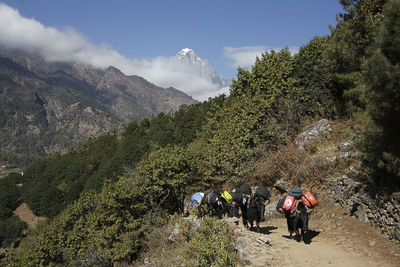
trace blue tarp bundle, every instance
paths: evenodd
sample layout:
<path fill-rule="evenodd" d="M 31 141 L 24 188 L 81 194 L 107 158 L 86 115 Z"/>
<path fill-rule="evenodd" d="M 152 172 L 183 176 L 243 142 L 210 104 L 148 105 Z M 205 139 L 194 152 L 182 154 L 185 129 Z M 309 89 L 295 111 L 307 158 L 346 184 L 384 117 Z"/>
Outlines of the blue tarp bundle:
<path fill-rule="evenodd" d="M 202 197 L 203 199 L 204 193 L 200 192 L 196 192 L 196 193 L 192 195 L 190 205 L 189 203 L 189 208 L 193 207 L 194 206 L 198 206 L 196 205 L 200 204 Z"/>

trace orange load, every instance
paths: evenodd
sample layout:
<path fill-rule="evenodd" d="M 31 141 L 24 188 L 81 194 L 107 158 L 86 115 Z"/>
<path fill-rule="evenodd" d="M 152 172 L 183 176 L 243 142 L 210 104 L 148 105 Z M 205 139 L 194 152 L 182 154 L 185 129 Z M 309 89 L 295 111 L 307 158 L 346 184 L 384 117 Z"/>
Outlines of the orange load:
<path fill-rule="evenodd" d="M 309 208 L 314 208 L 318 203 L 318 201 L 314 194 L 313 194 L 310 192 L 306 192 L 302 195 L 301 199 L 305 205 Z"/>

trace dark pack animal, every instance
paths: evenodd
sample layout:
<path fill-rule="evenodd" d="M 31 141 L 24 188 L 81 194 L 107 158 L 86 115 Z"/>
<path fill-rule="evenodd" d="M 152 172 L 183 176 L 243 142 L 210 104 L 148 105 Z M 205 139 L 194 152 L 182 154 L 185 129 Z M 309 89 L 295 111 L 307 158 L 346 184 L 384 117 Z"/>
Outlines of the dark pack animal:
<path fill-rule="evenodd" d="M 253 230 L 254 222 L 256 222 L 257 230 L 259 232 L 259 225 L 260 221 L 264 221 L 265 206 L 266 206 L 265 202 L 270 199 L 271 194 L 265 187 L 259 186 L 255 188 L 253 193 L 248 185 L 242 185 L 232 196 L 232 201 L 229 207 L 229 216 L 231 217 L 235 216 L 239 218 L 239 209 L 240 209 L 243 221 L 243 225 L 248 228 L 248 222 Z"/>
<path fill-rule="evenodd" d="M 247 226 L 247 211 L 248 201 L 251 195 L 251 190 L 250 186 L 246 185 L 242 185 L 237 189 L 235 191 L 232 195 L 232 200 L 228 208 L 228 216 L 231 217 L 235 217 L 239 218 L 240 217 L 239 212 L 240 209 L 244 225 Z"/>
<path fill-rule="evenodd" d="M 260 221 L 265 221 L 265 211 L 266 201 L 270 201 L 271 194 L 270 193 L 265 187 L 261 186 L 257 186 L 254 191 L 254 192 L 251 197 L 247 207 L 247 220 L 250 224 L 251 229 L 253 229 L 253 223 L 255 220 L 256 224 L 257 230 L 259 233 L 260 229 Z M 247 227 L 247 224 L 244 225 Z"/>
<path fill-rule="evenodd" d="M 244 196 L 242 192 L 238 191 L 232 193 L 232 200 L 229 204 L 228 209 L 228 216 L 231 217 L 235 217 L 239 218 L 240 217 L 239 210 L 241 210 L 241 214 L 246 213 L 248 212 L 245 210 L 247 207 L 244 203 L 248 202 L 247 201 L 247 198 Z"/>
<path fill-rule="evenodd" d="M 255 220 L 256 222 L 257 232 L 259 232 L 260 228 L 259 223 L 260 225 L 260 221 L 264 221 L 265 204 L 265 200 L 260 197 L 252 197 L 249 202 L 248 206 L 247 207 L 247 215 L 246 222 L 247 220 L 250 224 L 250 229 L 253 229 L 253 224 Z M 248 227 L 247 222 L 244 226 Z"/>
<path fill-rule="evenodd" d="M 262 186 L 256 186 L 254 192 L 254 196 L 260 197 L 266 201 L 268 200 L 270 203 L 271 198 L 271 194 L 269 190 Z"/>
<path fill-rule="evenodd" d="M 205 195 L 202 199 L 198 208 L 199 213 L 199 217 L 203 217 L 206 213 L 208 210 L 212 216 L 217 216 L 218 218 L 222 218 L 222 216 L 226 213 L 227 209 L 227 205 L 226 201 L 221 195 L 221 194 L 220 190 L 212 190 L 212 191 Z"/>
<path fill-rule="evenodd" d="M 296 233 L 296 237 L 299 237 L 298 241 L 303 241 L 305 235 L 308 230 L 308 219 L 309 221 L 307 209 L 305 205 L 302 201 L 299 201 L 296 208 L 291 212 L 289 211 L 285 211 L 285 215 L 287 222 L 288 230 L 290 234 L 290 238 L 292 238 L 293 231 L 294 232 Z M 299 230 L 300 228 L 301 232 L 299 234 Z"/>
<path fill-rule="evenodd" d="M 251 187 L 249 185 L 245 184 L 242 185 L 235 191 L 240 192 L 245 195 L 249 195 L 249 197 L 252 193 Z"/>

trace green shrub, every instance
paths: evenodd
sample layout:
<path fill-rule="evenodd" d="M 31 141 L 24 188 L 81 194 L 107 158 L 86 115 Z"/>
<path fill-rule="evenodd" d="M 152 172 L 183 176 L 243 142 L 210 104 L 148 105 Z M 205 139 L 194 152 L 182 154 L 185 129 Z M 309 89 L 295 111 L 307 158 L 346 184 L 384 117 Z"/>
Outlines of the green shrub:
<path fill-rule="evenodd" d="M 205 216 L 200 226 L 191 236 L 190 240 L 185 250 L 185 255 L 186 263 L 191 266 L 236 266 L 238 262 L 239 258 L 234 248 L 234 241 L 232 235 L 231 229 L 227 223 L 223 221 L 206 217 Z"/>
<path fill-rule="evenodd" d="M 7 177 L 0 179 L 0 220 L 2 219 L 6 219 L 12 216 L 13 214 L 12 212 L 18 207 L 19 203 L 19 199 L 20 197 L 18 188 L 16 185 L 15 179 L 15 175 L 11 174 L 10 173 Z"/>
<path fill-rule="evenodd" d="M 25 222 L 20 221 L 18 217 L 14 216 L 13 216 L 3 220 L 0 220 L 0 247 L 7 247 L 9 246 L 18 239 L 22 237 L 23 233 L 27 228 L 27 226 Z"/>

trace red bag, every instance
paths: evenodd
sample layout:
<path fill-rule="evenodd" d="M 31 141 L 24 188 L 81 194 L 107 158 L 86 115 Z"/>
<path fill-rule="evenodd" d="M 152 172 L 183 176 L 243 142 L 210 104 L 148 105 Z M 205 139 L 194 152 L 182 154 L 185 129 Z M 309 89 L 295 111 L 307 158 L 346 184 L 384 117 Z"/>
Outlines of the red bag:
<path fill-rule="evenodd" d="M 291 212 L 295 209 L 297 202 L 297 200 L 292 196 L 288 196 L 290 195 L 286 196 L 285 201 L 284 201 L 282 209 L 286 211 L 290 211 Z"/>
<path fill-rule="evenodd" d="M 305 205 L 309 208 L 311 208 L 315 207 L 318 203 L 318 201 L 316 197 L 310 192 L 305 192 L 301 198 L 301 199 Z"/>
<path fill-rule="evenodd" d="M 285 201 L 286 197 L 284 197 L 280 199 L 277 204 L 276 210 L 281 213 L 284 213 L 283 206 L 283 205 Z"/>

